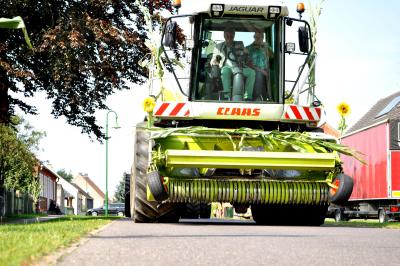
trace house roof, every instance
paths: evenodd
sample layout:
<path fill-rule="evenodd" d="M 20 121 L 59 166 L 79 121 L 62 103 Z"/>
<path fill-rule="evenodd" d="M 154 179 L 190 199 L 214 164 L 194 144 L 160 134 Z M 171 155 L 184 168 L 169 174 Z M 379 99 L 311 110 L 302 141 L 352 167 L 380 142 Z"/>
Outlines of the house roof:
<path fill-rule="evenodd" d="M 61 185 L 63 187 L 64 193 L 65 198 L 75 198 L 74 193 L 77 193 L 77 191 L 84 192 L 82 193 L 86 195 L 86 194 L 81 188 L 70 182 L 66 180 L 55 172 L 51 167 L 52 166 L 47 166 L 43 165 L 41 166 L 47 170 L 47 171 L 51 173 L 55 176 L 57 177 L 57 183 Z M 88 197 L 90 197 L 89 194 Z"/>
<path fill-rule="evenodd" d="M 78 189 L 80 193 L 86 197 L 86 198 L 93 199 L 91 196 L 82 189 L 76 184 L 75 183 L 71 183 L 74 187 Z"/>
<path fill-rule="evenodd" d="M 357 131 L 373 126 L 373 125 L 383 123 L 389 119 L 400 118 L 400 91 L 379 100 L 370 110 L 347 131 L 345 135 L 348 135 Z"/>
<path fill-rule="evenodd" d="M 329 124 L 325 122 L 321 127 L 326 134 L 333 136 L 337 138 L 341 137 L 340 136 L 340 132 L 334 128 L 334 127 Z"/>
<path fill-rule="evenodd" d="M 103 191 L 89 178 L 87 174 L 79 174 L 79 176 L 83 178 L 101 197 L 105 198 L 105 195 Z"/>

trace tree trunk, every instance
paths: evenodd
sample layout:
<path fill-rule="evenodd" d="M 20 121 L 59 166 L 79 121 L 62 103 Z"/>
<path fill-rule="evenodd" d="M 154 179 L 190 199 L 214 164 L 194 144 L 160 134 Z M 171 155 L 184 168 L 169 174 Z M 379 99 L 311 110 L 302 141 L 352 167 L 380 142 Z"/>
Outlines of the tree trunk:
<path fill-rule="evenodd" d="M 9 113 L 9 105 L 8 90 L 8 86 L 4 83 L 5 82 L 0 80 L 0 123 L 3 124 L 8 124 L 10 120 Z"/>
<path fill-rule="evenodd" d="M 5 216 L 6 212 L 6 193 L 5 193 L 6 191 L 4 187 L 0 187 L 0 216 Z"/>

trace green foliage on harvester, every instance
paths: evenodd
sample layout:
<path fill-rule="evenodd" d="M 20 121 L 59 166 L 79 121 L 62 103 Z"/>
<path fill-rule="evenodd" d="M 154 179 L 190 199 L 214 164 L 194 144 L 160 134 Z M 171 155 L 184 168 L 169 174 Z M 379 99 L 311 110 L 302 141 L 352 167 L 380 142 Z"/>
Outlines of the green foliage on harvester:
<path fill-rule="evenodd" d="M 211 135 L 211 134 L 224 136 L 232 141 L 233 150 L 240 150 L 243 143 L 246 138 L 260 138 L 264 146 L 264 151 L 289 151 L 307 153 L 326 153 L 335 151 L 339 153 L 354 157 L 358 160 L 362 162 L 361 153 L 335 141 L 328 141 L 323 139 L 313 138 L 310 133 L 304 132 L 285 132 L 275 131 L 267 132 L 248 128 L 232 129 L 215 129 L 203 127 L 187 127 L 183 128 L 172 128 L 168 129 L 160 128 L 152 128 L 152 131 L 156 133 L 153 136 L 154 139 L 165 138 L 174 133 L 185 134 Z M 234 141 L 234 136 L 240 136 L 240 141 Z"/>

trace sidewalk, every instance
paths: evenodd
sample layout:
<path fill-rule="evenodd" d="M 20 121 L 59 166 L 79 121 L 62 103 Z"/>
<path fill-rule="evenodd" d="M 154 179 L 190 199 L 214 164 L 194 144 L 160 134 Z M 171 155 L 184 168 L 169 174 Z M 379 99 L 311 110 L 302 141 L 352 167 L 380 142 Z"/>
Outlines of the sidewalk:
<path fill-rule="evenodd" d="M 46 216 L 34 218 L 24 219 L 18 219 L 10 221 L 5 222 L 4 220 L 2 223 L 3 224 L 26 224 L 31 223 L 44 222 L 55 219 L 63 217 L 65 215 L 50 215 Z"/>

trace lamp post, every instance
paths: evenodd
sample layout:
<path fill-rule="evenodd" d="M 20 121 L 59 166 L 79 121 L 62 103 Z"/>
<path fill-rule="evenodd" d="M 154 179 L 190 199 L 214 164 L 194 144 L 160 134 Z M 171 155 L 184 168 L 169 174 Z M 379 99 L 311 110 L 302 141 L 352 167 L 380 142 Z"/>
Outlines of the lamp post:
<path fill-rule="evenodd" d="M 106 181 L 105 198 L 106 196 L 105 203 L 105 216 L 108 216 L 108 138 L 109 140 L 108 131 L 108 127 L 109 123 L 108 122 L 109 114 L 112 113 L 115 115 L 115 127 L 113 128 L 117 129 L 121 127 L 118 126 L 118 116 L 116 112 L 112 110 L 110 110 L 107 112 L 106 119 L 106 134 L 105 138 L 106 144 Z"/>

